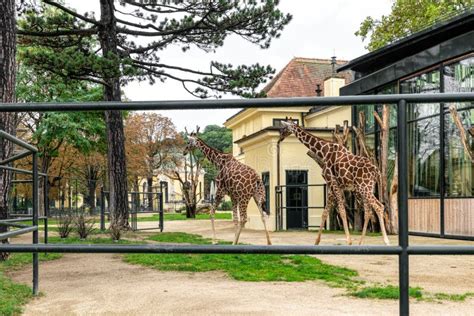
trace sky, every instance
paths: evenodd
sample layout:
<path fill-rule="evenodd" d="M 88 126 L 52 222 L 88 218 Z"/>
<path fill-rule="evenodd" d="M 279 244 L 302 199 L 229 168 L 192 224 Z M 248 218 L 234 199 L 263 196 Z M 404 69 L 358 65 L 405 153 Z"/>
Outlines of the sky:
<path fill-rule="evenodd" d="M 169 47 L 160 54 L 160 62 L 203 70 L 208 70 L 210 61 L 214 60 L 235 65 L 260 63 L 265 65 L 270 64 L 278 73 L 293 57 L 320 58 L 327 59 L 334 55 L 339 59 L 350 60 L 367 53 L 361 38 L 354 36 L 365 16 L 379 17 L 389 13 L 393 0 L 281 0 L 279 7 L 283 12 L 293 14 L 293 19 L 284 29 L 280 38 L 273 40 L 269 49 L 262 49 L 236 36 L 228 37 L 223 47 L 219 48 L 215 53 L 206 53 L 195 48 L 183 53 L 179 47 Z M 182 88 L 181 83 L 169 80 L 165 83 L 157 82 L 153 86 L 146 82 L 139 83 L 135 82 L 129 84 L 123 89 L 127 98 L 133 101 L 146 100 L 188 100 L 194 98 Z M 190 131 L 197 125 L 204 127 L 211 124 L 222 125 L 226 119 L 239 110 L 233 109 L 225 110 L 205 110 L 171 111 L 158 111 L 163 115 L 170 117 L 180 132 L 186 126 Z M 76 8 L 78 12 L 95 11 L 98 17 L 97 0 L 90 0 L 74 1 L 70 0 L 66 2 Z M 224 98 L 236 98 L 236 96 L 228 96 Z"/>

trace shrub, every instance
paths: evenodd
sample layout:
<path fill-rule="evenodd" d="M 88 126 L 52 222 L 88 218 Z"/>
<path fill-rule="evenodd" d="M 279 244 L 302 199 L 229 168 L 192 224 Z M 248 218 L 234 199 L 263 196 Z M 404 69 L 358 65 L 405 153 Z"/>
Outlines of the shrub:
<path fill-rule="evenodd" d="M 57 223 L 59 235 L 62 238 L 67 238 L 73 229 L 73 217 L 69 214 L 60 214 L 57 218 Z"/>
<path fill-rule="evenodd" d="M 114 242 L 118 242 L 120 240 L 121 236 L 121 229 L 118 225 L 112 224 L 111 224 L 109 229 L 111 237 Z"/>
<path fill-rule="evenodd" d="M 227 211 L 232 209 L 232 202 L 230 201 L 223 201 L 221 204 L 221 205 L 220 209 L 223 210 Z"/>
<path fill-rule="evenodd" d="M 93 231 L 94 227 L 94 219 L 90 218 L 88 218 L 82 213 L 78 215 L 77 215 L 74 222 L 75 222 L 75 227 L 80 239 L 86 239 L 89 234 Z"/>

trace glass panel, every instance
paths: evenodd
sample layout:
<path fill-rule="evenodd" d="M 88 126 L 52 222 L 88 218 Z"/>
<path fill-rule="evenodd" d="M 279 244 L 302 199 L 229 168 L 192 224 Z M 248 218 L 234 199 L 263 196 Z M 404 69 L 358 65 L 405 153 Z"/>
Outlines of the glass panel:
<path fill-rule="evenodd" d="M 375 105 L 358 105 L 354 108 L 356 108 L 356 118 L 357 122 L 356 125 L 358 125 L 359 118 L 359 114 L 361 111 L 364 112 L 366 121 L 365 130 L 366 134 L 374 131 L 375 123 L 375 119 L 373 113 L 375 109 Z"/>
<path fill-rule="evenodd" d="M 430 72 L 422 74 L 418 76 L 400 82 L 400 93 L 407 94 L 440 93 L 440 72 L 437 70 L 435 70 Z M 421 118 L 433 115 L 439 113 L 440 105 L 438 104 L 428 104 L 418 103 L 416 104 L 408 104 L 409 110 L 408 120 L 412 120 Z"/>
<path fill-rule="evenodd" d="M 444 66 L 444 92 L 474 92 L 474 57 L 470 57 L 450 65 Z"/>
<path fill-rule="evenodd" d="M 439 158 L 440 160 L 439 149 L 440 145 L 439 140 L 439 117 L 435 117 L 413 122 L 408 125 L 409 149 L 409 192 L 410 196 L 439 196 Z"/>
<path fill-rule="evenodd" d="M 446 114 L 445 119 L 445 135 L 446 139 L 445 150 L 445 166 L 446 170 L 445 175 L 445 185 L 446 195 L 450 197 L 469 197 L 474 195 L 474 165 L 465 151 L 463 144 L 461 140 L 459 131 L 454 122 L 450 114 Z M 474 109 L 470 110 L 457 112 L 458 113 L 465 128 L 468 128 L 472 126 L 474 121 Z M 470 149 L 474 151 L 474 141 L 473 137 L 469 137 L 470 143 Z"/>
<path fill-rule="evenodd" d="M 470 57 L 450 65 L 444 66 L 444 88 L 446 92 L 474 92 L 474 57 Z M 454 103 L 457 108 L 464 108 L 474 104 L 474 102 L 469 103 Z M 446 108 L 449 108 L 450 104 L 446 104 Z"/>

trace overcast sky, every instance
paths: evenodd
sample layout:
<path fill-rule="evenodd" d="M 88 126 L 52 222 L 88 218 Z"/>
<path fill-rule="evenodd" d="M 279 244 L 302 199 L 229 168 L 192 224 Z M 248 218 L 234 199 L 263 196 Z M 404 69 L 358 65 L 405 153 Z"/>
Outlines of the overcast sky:
<path fill-rule="evenodd" d="M 160 62 L 205 70 L 209 69 L 209 61 L 214 60 L 235 65 L 240 64 L 269 64 L 278 72 L 294 57 L 321 58 L 329 58 L 335 54 L 338 59 L 351 60 L 365 53 L 364 43 L 354 34 L 366 16 L 379 17 L 390 12 L 392 0 L 280 0 L 280 10 L 293 14 L 293 19 L 282 32 L 282 36 L 278 39 L 273 41 L 269 49 L 264 50 L 237 37 L 229 37 L 224 45 L 214 54 L 206 53 L 194 48 L 184 53 L 177 47 L 171 47 L 163 52 L 160 56 Z M 181 100 L 193 98 L 182 88 L 181 83 L 169 81 L 165 83 L 159 82 L 152 86 L 145 82 L 129 84 L 124 90 L 127 97 L 133 101 L 144 100 Z M 179 131 L 186 126 L 192 129 L 197 124 L 203 127 L 210 124 L 216 124 L 220 125 L 238 110 L 214 110 L 212 111 L 161 111 L 162 114 L 171 117 Z M 97 0 L 72 1 L 68 1 L 80 12 L 93 10 L 99 16 L 97 9 Z"/>

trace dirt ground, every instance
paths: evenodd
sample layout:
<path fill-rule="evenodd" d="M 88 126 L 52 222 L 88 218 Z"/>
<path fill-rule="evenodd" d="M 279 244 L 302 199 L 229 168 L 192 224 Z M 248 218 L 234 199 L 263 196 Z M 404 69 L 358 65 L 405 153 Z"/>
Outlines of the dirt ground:
<path fill-rule="evenodd" d="M 320 282 L 289 283 L 275 282 L 241 282 L 232 280 L 222 273 L 214 272 L 205 273 L 165 272 L 123 263 L 118 255 L 88 254 L 66 254 L 63 259 L 40 264 L 40 290 L 44 295 L 34 300 L 25 307 L 25 315 L 132 315 L 185 314 L 196 315 L 209 314 L 316 315 L 320 314 L 343 315 L 363 314 L 368 315 L 398 315 L 398 301 L 358 299 L 345 296 L 345 290 L 331 288 Z M 430 292 L 459 293 L 474 291 L 474 260 L 468 256 L 412 256 L 410 264 L 411 286 L 419 286 Z M 341 256 L 319 256 L 324 262 L 354 268 L 366 281 L 397 284 L 398 257 L 390 256 Z M 474 298 L 463 302 L 446 302 L 440 303 L 411 301 L 411 311 L 413 315 L 471 315 L 474 308 Z M 166 223 L 165 231 L 179 231 L 199 234 L 207 237 L 211 236 L 209 221 L 176 221 Z M 275 244 L 312 244 L 316 235 L 311 232 L 279 232 L 271 234 Z M 230 221 L 216 221 L 218 239 L 233 240 L 233 226 Z M 410 237 L 410 244 L 474 244 L 469 242 L 417 237 Z M 246 243 L 265 244 L 264 233 L 245 229 L 242 233 L 241 241 Z M 344 244 L 344 235 L 325 234 L 321 244 Z M 14 280 L 31 284 L 31 269 L 16 272 L 13 276 Z M 381 237 L 368 237 L 365 244 L 382 244 Z M 392 243 L 396 244 L 396 237 L 391 237 Z"/>

